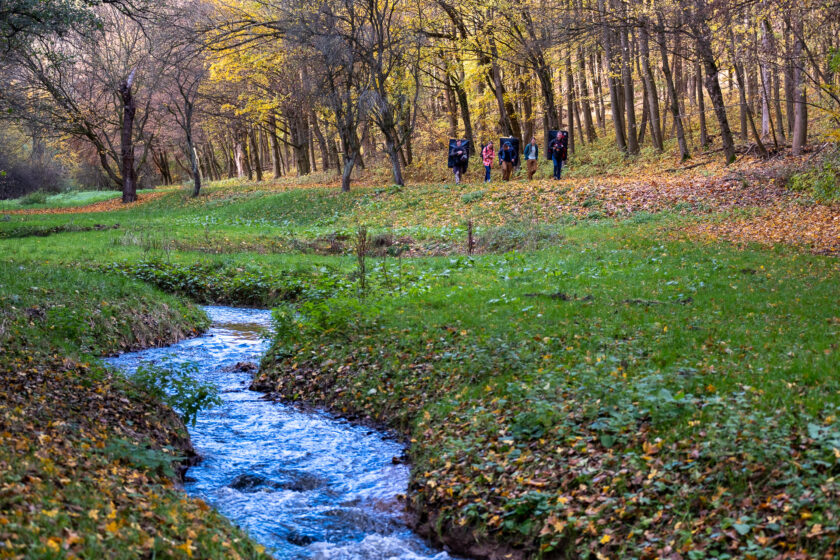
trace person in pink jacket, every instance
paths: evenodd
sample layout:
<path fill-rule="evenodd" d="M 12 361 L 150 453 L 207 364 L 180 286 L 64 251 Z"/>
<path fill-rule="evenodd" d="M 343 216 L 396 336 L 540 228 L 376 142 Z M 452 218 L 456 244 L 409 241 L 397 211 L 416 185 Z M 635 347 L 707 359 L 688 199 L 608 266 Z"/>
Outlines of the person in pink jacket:
<path fill-rule="evenodd" d="M 482 161 L 485 168 L 485 183 L 489 183 L 491 175 L 491 168 L 495 153 L 492 141 L 489 141 L 487 145 L 483 148 L 482 153 Z"/>

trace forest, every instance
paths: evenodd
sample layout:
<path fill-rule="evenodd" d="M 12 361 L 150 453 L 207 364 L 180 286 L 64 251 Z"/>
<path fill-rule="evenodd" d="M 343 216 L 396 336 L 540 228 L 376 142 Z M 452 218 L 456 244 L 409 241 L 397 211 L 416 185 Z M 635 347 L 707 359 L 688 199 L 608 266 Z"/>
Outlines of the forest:
<path fill-rule="evenodd" d="M 840 559 L 840 2 L 768 0 L 0 0 L 0 559 L 496 560 L 627 559 Z"/>
<path fill-rule="evenodd" d="M 673 152 L 681 161 L 713 149 L 726 164 L 745 150 L 765 159 L 788 148 L 795 155 L 840 127 L 840 58 L 838 6 L 831 2 L 643 2 L 411 1 L 239 2 L 233 1 L 60 3 L 6 0 L 2 9 L 2 110 L 11 127 L 4 134 L 4 196 L 20 195 L 33 188 L 32 164 L 55 186 L 71 174 L 78 183 L 122 190 L 124 202 L 134 200 L 136 189 L 191 179 L 198 194 L 202 179 L 282 177 L 332 169 L 341 175 L 341 189 L 349 190 L 355 169 L 389 166 L 393 184 L 404 185 L 404 175 L 441 165 L 449 138 L 461 137 L 479 146 L 496 136 L 537 139 L 547 147 L 549 130 L 568 129 L 570 153 L 604 137 L 630 159 L 647 149 Z"/>

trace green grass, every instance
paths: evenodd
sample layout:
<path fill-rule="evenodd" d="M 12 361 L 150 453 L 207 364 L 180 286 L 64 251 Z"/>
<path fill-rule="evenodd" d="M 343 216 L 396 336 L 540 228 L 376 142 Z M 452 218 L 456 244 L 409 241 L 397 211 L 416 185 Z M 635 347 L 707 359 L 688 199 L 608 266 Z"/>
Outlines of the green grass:
<path fill-rule="evenodd" d="M 255 185 L 213 184 L 195 201 L 180 189 L 144 205 L 105 214 L 10 216 L 0 223 L 0 242 L 10 283 L 17 267 L 46 267 L 35 287 L 83 285 L 88 277 L 137 286 L 128 276 L 198 301 L 277 306 L 278 339 L 265 360 L 260 385 L 287 398 L 318 402 L 347 415 L 384 421 L 413 436 L 411 502 L 430 533 L 470 534 L 483 541 L 506 544 L 528 554 L 623 557 L 665 556 L 676 550 L 686 558 L 735 556 L 774 557 L 791 548 L 815 556 L 836 554 L 840 433 L 837 295 L 840 291 L 840 267 L 835 259 L 799 253 L 789 248 L 738 250 L 728 245 L 677 241 L 674 232 L 698 218 L 677 207 L 609 216 L 603 200 L 585 190 L 575 195 L 566 184 L 463 185 L 423 184 L 402 189 L 373 185 L 342 194 L 335 189 L 282 183 L 277 191 Z M 368 296 L 361 298 L 352 241 L 359 225 L 369 226 L 375 247 L 367 262 Z M 473 219 L 480 255 L 466 257 L 466 222 Z M 87 315 L 65 321 L 86 331 Z M 405 245 L 415 254 L 433 256 L 395 258 Z M 727 219 L 732 213 L 706 214 L 704 219 Z M 58 273 L 81 269 L 65 282 Z M 573 215 L 557 205 L 574 202 Z M 16 280 L 16 294 L 31 280 Z M 82 294 L 103 292 L 92 284 Z"/>
<path fill-rule="evenodd" d="M 837 454 L 831 446 L 840 444 L 840 391 L 836 297 L 840 290 L 839 263 L 818 257 L 654 241 L 647 230 L 629 227 L 577 230 L 556 250 L 465 259 L 436 259 L 413 264 L 400 290 L 393 267 L 386 283 L 379 268 L 370 273 L 380 285 L 359 307 L 352 295 L 323 303 L 310 303 L 278 317 L 279 339 L 263 363 L 262 386 L 290 398 L 324 403 L 336 410 L 389 423 L 413 434 L 415 508 L 438 513 L 438 528 L 467 527 L 533 553 L 571 546 L 581 556 L 590 550 L 631 558 L 650 546 L 724 552 L 731 545 L 746 551 L 770 535 L 790 544 L 815 526 L 838 518 Z M 805 548 L 814 554 L 834 550 L 835 532 L 811 540 Z M 763 500 L 781 491 L 786 496 L 760 512 L 744 505 L 743 499 Z M 727 491 L 712 513 L 695 505 L 722 487 Z M 721 536 L 737 522 L 752 529 L 726 544 Z M 765 554 L 778 554 L 782 546 L 767 546 Z M 665 504 L 669 515 L 652 522 Z M 697 528 L 700 533 L 680 532 L 681 525 Z M 586 503 L 603 503 L 592 511 Z"/>
<path fill-rule="evenodd" d="M 0 201 L 0 213 L 4 210 L 36 209 L 47 208 L 63 208 L 83 206 L 121 197 L 121 193 L 114 191 L 70 191 L 63 193 L 56 194 L 36 193 L 42 196 L 28 195 L 17 199 L 5 200 Z M 152 192 L 148 190 L 139 190 L 138 193 Z"/>

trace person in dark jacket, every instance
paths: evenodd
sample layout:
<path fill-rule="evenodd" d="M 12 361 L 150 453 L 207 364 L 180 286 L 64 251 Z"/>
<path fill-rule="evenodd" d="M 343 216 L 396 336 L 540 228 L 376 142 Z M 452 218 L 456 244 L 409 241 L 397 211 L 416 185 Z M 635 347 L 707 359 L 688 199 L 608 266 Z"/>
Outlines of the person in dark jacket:
<path fill-rule="evenodd" d="M 533 179 L 533 176 L 537 170 L 539 150 L 536 142 L 536 138 L 532 138 L 530 143 L 526 145 L 523 152 L 523 156 L 526 160 L 527 172 L 527 176 L 529 181 Z"/>
<path fill-rule="evenodd" d="M 499 159 L 503 174 L 503 181 L 509 181 L 517 156 L 510 142 L 506 142 L 499 152 Z"/>
<path fill-rule="evenodd" d="M 456 184 L 460 184 L 463 174 L 466 172 L 468 159 L 468 151 L 462 140 L 457 140 L 454 146 L 450 147 L 449 156 L 455 177 Z"/>
<path fill-rule="evenodd" d="M 563 162 L 567 159 L 567 133 L 560 131 L 555 138 L 550 144 L 549 148 L 554 166 L 554 179 L 559 180 L 561 178 Z"/>

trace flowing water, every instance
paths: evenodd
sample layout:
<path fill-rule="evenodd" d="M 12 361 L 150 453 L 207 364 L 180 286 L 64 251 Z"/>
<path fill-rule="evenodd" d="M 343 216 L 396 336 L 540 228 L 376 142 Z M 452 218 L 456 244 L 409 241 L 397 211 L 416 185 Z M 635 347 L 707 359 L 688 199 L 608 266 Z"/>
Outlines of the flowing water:
<path fill-rule="evenodd" d="M 268 343 L 262 335 L 271 323 L 269 311 L 223 307 L 205 308 L 214 324 L 205 335 L 167 347 L 125 354 L 107 361 L 122 370 L 132 371 L 142 362 L 195 363 L 201 380 L 217 384 L 224 404 L 199 414 L 195 425 L 189 428 L 194 448 L 204 460 L 187 471 L 186 492 L 211 504 L 270 550 L 276 558 L 306 558 L 343 560 L 449 558 L 446 553 L 432 549 L 405 525 L 398 495 L 407 492 L 408 466 L 393 463 L 393 457 L 403 455 L 403 445 L 379 432 L 318 412 L 303 412 L 283 404 L 264 400 L 262 394 L 248 390 L 251 374 L 233 371 L 237 362 L 258 362 Z"/>

